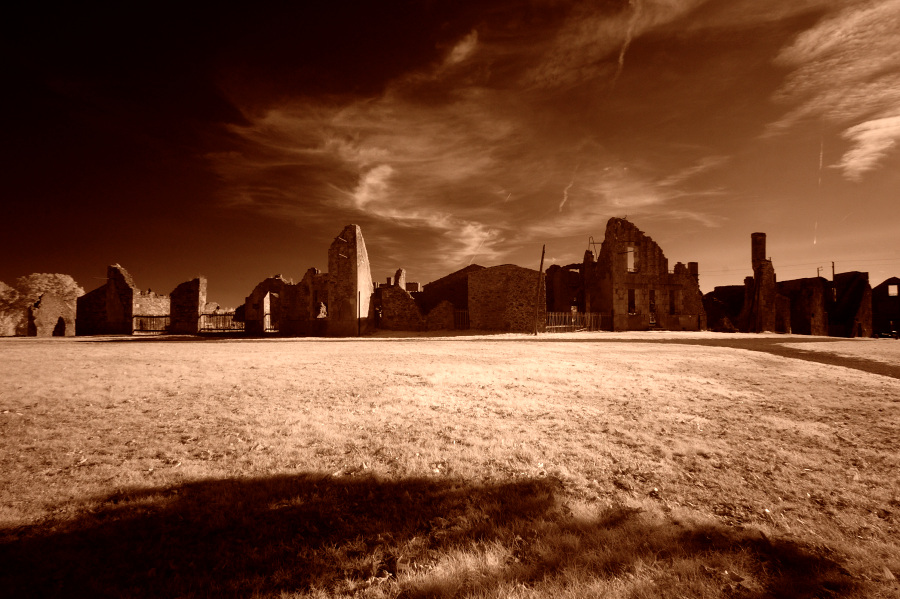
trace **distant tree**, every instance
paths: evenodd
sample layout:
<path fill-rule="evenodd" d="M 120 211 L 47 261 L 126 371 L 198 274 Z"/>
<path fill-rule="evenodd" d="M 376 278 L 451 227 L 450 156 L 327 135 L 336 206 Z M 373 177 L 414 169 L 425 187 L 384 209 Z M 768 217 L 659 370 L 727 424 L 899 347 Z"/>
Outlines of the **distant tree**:
<path fill-rule="evenodd" d="M 54 273 L 32 273 L 32 274 L 18 278 L 16 282 L 16 288 L 20 294 L 33 303 L 39 298 L 42 293 L 52 293 L 68 301 L 74 302 L 79 297 L 85 294 L 83 290 L 70 275 Z"/>
<path fill-rule="evenodd" d="M 29 306 L 34 304 L 43 293 L 53 293 L 72 305 L 74 310 L 76 299 L 85 293 L 82 289 L 70 275 L 54 273 L 32 273 L 32 274 L 18 278 L 14 288 L 0 281 L 0 336 L 25 335 L 27 326 L 27 310 Z"/>

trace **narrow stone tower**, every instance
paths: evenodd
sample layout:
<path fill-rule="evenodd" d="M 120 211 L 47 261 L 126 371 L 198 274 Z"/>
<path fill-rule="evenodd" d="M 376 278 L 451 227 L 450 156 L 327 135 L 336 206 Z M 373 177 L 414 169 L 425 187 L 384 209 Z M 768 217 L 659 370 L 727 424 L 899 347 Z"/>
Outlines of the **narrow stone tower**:
<path fill-rule="evenodd" d="M 334 240 L 328 251 L 328 270 L 329 274 L 328 287 L 328 334 L 336 336 L 354 336 L 367 330 L 370 302 L 374 287 L 372 281 L 368 256 L 361 229 L 358 225 L 347 225 Z"/>

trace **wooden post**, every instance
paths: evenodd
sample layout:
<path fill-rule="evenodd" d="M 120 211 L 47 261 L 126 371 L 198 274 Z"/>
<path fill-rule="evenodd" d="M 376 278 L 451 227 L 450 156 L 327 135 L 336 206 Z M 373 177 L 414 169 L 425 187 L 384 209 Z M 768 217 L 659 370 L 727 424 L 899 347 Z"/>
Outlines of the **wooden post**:
<path fill-rule="evenodd" d="M 542 284 L 542 273 L 546 246 L 542 245 L 542 252 L 537 283 L 536 297 L 535 304 L 534 327 L 533 335 L 537 337 L 539 326 L 538 322 L 539 314 L 539 306 Z"/>

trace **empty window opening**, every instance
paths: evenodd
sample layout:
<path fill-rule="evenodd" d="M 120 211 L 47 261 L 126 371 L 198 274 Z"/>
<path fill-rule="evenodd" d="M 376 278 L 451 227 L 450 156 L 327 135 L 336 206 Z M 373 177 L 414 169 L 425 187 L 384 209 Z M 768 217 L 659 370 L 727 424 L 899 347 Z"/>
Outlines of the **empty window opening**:
<path fill-rule="evenodd" d="M 634 246 L 628 246 L 626 254 L 627 262 L 627 272 L 636 272 L 635 263 Z"/>
<path fill-rule="evenodd" d="M 656 312 L 656 295 L 655 290 L 649 290 L 649 310 L 652 314 Z"/>
<path fill-rule="evenodd" d="M 635 314 L 636 312 L 635 289 L 628 289 L 628 314 Z"/>
<path fill-rule="evenodd" d="M 890 284 L 892 285 L 888 285 L 888 295 L 892 297 L 897 297 L 898 295 L 898 285 L 896 284 Z"/>
<path fill-rule="evenodd" d="M 676 314 L 676 290 L 669 290 L 669 314 L 672 315 Z"/>

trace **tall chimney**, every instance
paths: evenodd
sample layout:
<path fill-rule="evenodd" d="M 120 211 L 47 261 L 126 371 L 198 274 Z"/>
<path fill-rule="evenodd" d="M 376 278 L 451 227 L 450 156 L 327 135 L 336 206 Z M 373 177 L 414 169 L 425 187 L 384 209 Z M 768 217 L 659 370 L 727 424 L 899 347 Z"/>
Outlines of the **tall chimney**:
<path fill-rule="evenodd" d="M 755 271 L 761 264 L 767 260 L 766 253 L 766 234 L 761 232 L 751 233 L 751 259 L 752 267 Z"/>

